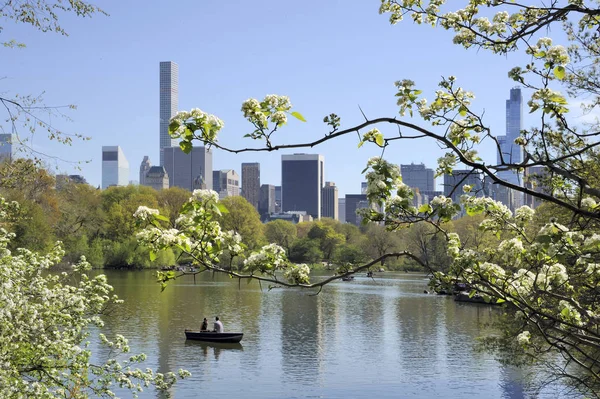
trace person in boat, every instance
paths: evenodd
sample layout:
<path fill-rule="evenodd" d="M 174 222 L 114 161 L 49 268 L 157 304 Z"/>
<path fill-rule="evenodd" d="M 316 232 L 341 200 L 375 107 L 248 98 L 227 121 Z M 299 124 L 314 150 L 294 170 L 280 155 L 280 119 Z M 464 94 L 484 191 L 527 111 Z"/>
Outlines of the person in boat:
<path fill-rule="evenodd" d="M 207 318 L 204 318 L 203 323 L 202 323 L 200 331 L 207 331 L 208 329 L 208 323 Z"/>
<path fill-rule="evenodd" d="M 224 330 L 222 322 L 220 321 L 218 315 L 215 319 L 213 332 L 220 333 L 224 332 Z"/>

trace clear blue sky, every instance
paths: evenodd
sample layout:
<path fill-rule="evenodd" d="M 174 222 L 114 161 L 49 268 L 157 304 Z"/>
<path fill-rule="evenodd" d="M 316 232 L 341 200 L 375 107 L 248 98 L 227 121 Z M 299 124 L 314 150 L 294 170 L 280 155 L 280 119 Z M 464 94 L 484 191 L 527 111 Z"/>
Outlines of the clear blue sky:
<path fill-rule="evenodd" d="M 53 122 L 67 132 L 77 132 L 93 138 L 88 142 L 75 142 L 71 148 L 51 143 L 40 133 L 34 140 L 35 148 L 69 160 L 91 160 L 78 171 L 70 164 L 58 163 L 58 172 L 83 174 L 92 185 L 101 183 L 101 146 L 120 145 L 130 163 L 131 180 L 138 180 L 139 165 L 144 155 L 149 155 L 153 164 L 158 164 L 159 122 L 159 61 L 173 61 L 179 64 L 179 107 L 186 110 L 196 107 L 217 115 L 226 123 L 219 140 L 224 145 L 241 148 L 260 144 L 241 137 L 252 130 L 240 112 L 241 102 L 250 97 L 260 98 L 270 93 L 288 95 L 296 109 L 306 117 L 307 123 L 291 120 L 274 142 L 287 143 L 318 139 L 328 131 L 322 118 L 332 112 L 342 117 L 342 128 L 362 122 L 359 104 L 369 118 L 398 115 L 393 82 L 409 77 L 431 98 L 441 76 L 455 75 L 460 85 L 476 93 L 475 109 L 485 110 L 486 122 L 498 136 L 505 133 L 505 101 L 513 84 L 506 72 L 520 60 L 461 48 L 452 44 L 452 35 L 441 29 L 415 25 L 409 19 L 391 27 L 386 16 L 377 14 L 380 1 L 307 0 L 300 2 L 265 0 L 227 2 L 219 0 L 161 2 L 133 1 L 97 1 L 110 16 L 98 15 L 91 19 L 62 16 L 62 24 L 70 36 L 38 32 L 25 25 L 4 24 L 1 40 L 15 39 L 28 45 L 22 50 L 0 48 L 2 67 L 0 89 L 4 96 L 44 93 L 47 105 L 77 104 L 78 110 L 69 113 L 71 123 L 53 118 Z M 360 192 L 361 172 L 368 158 L 380 153 L 373 145 L 357 148 L 358 139 L 354 136 L 300 152 L 324 154 L 326 179 L 339 185 L 340 195 Z M 233 168 L 240 173 L 241 162 L 261 162 L 261 183 L 280 184 L 280 152 L 236 155 L 215 151 L 213 169 Z M 424 163 L 433 169 L 441 152 L 432 140 L 409 140 L 395 143 L 385 154 L 394 163 Z M 493 147 L 487 146 L 480 151 L 486 161 L 493 162 L 496 156 Z M 397 129 L 383 125 L 379 129 L 393 135 Z M 419 125 L 426 126 L 425 122 L 414 119 Z"/>

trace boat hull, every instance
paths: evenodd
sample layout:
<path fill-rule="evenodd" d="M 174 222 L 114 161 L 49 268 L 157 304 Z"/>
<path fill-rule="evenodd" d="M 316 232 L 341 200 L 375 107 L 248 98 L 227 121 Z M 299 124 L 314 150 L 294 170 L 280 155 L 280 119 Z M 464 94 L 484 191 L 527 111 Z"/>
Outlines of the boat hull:
<path fill-rule="evenodd" d="M 207 342 L 233 343 L 239 343 L 243 337 L 243 333 L 236 333 L 230 332 L 228 333 L 204 332 L 185 330 L 186 339 Z"/>

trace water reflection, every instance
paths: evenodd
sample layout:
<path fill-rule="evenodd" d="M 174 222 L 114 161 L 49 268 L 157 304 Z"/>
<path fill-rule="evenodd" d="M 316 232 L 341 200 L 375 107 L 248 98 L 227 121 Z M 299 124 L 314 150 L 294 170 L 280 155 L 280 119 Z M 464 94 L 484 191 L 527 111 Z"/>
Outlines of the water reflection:
<path fill-rule="evenodd" d="M 177 399 L 198 397 L 288 398 L 322 397 L 327 398 L 394 398 L 399 397 L 430 398 L 445 397 L 516 399 L 531 397 L 522 383 L 520 370 L 501 367 L 491 355 L 476 351 L 473 344 L 482 331 L 482 324 L 491 320 L 496 310 L 488 306 L 455 303 L 450 297 L 423 294 L 427 281 L 421 276 L 387 273 L 374 279 L 359 276 L 354 281 L 333 283 L 318 295 L 302 290 L 262 290 L 256 282 L 241 284 L 224 276 L 202 275 L 197 281 L 181 279 L 161 293 L 150 272 L 109 272 L 109 280 L 126 304 L 106 321 L 105 333 L 121 333 L 130 338 L 133 353 L 146 352 L 149 361 L 143 367 L 157 368 L 162 372 L 184 368 L 193 373 L 192 377 L 178 384 L 172 395 Z M 198 329 L 204 317 L 213 319 L 217 314 L 223 322 L 226 330 L 244 332 L 244 345 L 185 341 L 184 328 Z M 144 392 L 142 398 L 157 397 Z"/>

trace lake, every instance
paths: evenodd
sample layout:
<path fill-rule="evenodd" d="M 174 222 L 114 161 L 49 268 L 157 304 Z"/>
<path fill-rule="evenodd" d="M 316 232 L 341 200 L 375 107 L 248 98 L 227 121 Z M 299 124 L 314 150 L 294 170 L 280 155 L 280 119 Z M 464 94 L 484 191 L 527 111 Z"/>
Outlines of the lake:
<path fill-rule="evenodd" d="M 354 281 L 332 283 L 317 295 L 312 291 L 261 286 L 256 282 L 239 282 L 223 275 L 202 274 L 196 277 L 186 276 L 170 284 L 162 294 L 152 271 L 107 271 L 108 280 L 125 303 L 110 314 L 103 332 L 109 337 L 119 332 L 129 339 L 133 353 L 143 352 L 149 357 L 142 367 L 157 368 L 161 371 L 188 369 L 193 377 L 178 382 L 172 393 L 174 398 L 220 397 L 253 399 L 258 398 L 518 398 L 530 397 L 524 371 L 500 365 L 491 354 L 477 351 L 473 345 L 498 310 L 486 305 L 456 303 L 451 297 L 426 294 L 427 281 L 424 275 L 400 273 L 377 273 L 374 279 L 359 275 Z M 199 329 L 204 316 L 212 322 L 218 314 L 227 331 L 242 331 L 245 337 L 239 345 L 208 344 L 185 341 L 184 328 Z M 141 398 L 162 397 L 151 390 L 140 394 Z M 541 397 L 557 397 L 554 389 L 547 389 Z M 123 398 L 131 396 L 118 391 Z"/>

